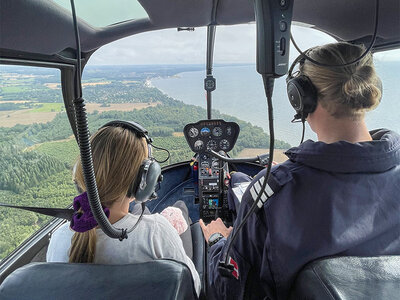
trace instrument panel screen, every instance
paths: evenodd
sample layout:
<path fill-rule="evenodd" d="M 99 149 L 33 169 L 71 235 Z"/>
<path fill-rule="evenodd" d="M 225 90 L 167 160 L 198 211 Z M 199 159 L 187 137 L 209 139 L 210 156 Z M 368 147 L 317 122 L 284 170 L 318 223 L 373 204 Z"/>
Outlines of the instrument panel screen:
<path fill-rule="evenodd" d="M 209 209 L 214 209 L 218 208 L 219 200 L 218 198 L 213 198 L 215 199 L 209 199 Z"/>
<path fill-rule="evenodd" d="M 202 120 L 195 123 L 190 123 L 185 126 L 184 133 L 186 139 L 192 151 L 198 153 L 206 152 L 209 148 L 217 152 L 221 150 L 228 152 L 234 147 L 240 131 L 239 125 L 234 122 L 227 122 L 221 119 L 217 119 L 213 120 Z"/>

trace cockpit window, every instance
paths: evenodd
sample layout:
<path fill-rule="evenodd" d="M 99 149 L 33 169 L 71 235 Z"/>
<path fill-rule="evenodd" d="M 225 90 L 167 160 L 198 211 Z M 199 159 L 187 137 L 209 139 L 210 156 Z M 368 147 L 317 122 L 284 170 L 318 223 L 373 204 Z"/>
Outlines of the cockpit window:
<path fill-rule="evenodd" d="M 144 18 L 148 18 L 147 13 L 138 1 L 124 0 L 115 0 L 111 1 L 107 0 L 98 0 L 94 1 L 75 1 L 75 5 L 77 16 L 89 24 L 95 27 L 102 27 L 126 21 Z M 53 0 L 54 2 L 70 11 L 71 11 L 71 7 L 70 0 Z"/>
<path fill-rule="evenodd" d="M 60 71 L 56 69 L 0 65 L 0 202 L 11 205 L 45 207 L 66 207 L 71 204 L 75 192 L 71 176 L 71 168 L 78 154 L 78 150 L 68 121 L 63 102 L 60 84 Z M 27 238 L 52 219 L 46 216 L 15 209 L 0 207 L 0 261 L 17 247 Z"/>

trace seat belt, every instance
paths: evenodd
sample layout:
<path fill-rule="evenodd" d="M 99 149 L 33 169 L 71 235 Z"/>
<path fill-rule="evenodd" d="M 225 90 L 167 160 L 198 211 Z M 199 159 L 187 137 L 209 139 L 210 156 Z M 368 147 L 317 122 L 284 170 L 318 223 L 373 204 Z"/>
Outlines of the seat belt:
<path fill-rule="evenodd" d="M 15 208 L 29 211 L 46 215 L 54 217 L 59 218 L 65 219 L 70 221 L 71 220 L 75 210 L 71 209 L 52 208 L 36 207 L 22 206 L 18 206 L 0 203 L 0 207 L 4 207 Z"/>

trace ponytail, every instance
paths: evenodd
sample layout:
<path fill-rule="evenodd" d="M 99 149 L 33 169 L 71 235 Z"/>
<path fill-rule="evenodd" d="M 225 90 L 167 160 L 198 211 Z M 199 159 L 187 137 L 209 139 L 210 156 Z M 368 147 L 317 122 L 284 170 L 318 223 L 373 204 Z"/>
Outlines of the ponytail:
<path fill-rule="evenodd" d="M 76 232 L 73 236 L 71 240 L 71 246 L 69 256 L 69 263 L 93 263 L 94 261 L 97 237 L 95 228 L 88 231 L 81 233 Z"/>

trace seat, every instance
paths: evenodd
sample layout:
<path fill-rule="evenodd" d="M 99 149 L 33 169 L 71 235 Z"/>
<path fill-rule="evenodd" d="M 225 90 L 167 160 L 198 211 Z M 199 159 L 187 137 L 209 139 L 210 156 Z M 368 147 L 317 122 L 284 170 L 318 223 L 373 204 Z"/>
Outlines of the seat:
<path fill-rule="evenodd" d="M 205 252 L 206 254 L 205 240 L 199 222 L 191 224 L 190 229 L 191 229 L 193 249 L 193 255 L 192 259 L 196 269 L 199 275 L 202 287 L 200 298 L 204 298 L 206 293 L 205 289 L 206 285 L 206 269 Z"/>
<path fill-rule="evenodd" d="M 299 274 L 294 284 L 290 299 L 305 299 L 309 300 L 316 299 L 339 299 L 344 300 L 353 299 L 400 299 L 400 256 L 380 256 L 378 257 L 334 257 L 317 260 L 307 265 Z"/>
<path fill-rule="evenodd" d="M 33 300 L 52 299 L 197 299 L 191 274 L 189 268 L 184 264 L 173 260 L 161 259 L 144 263 L 120 265 L 79 264 L 61 263 L 32 263 L 16 270 L 7 277 L 0 287 L 0 299 L 29 299 Z"/>

